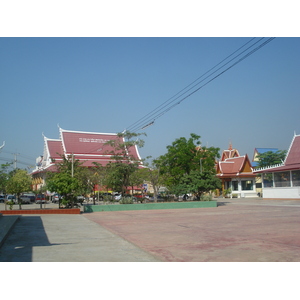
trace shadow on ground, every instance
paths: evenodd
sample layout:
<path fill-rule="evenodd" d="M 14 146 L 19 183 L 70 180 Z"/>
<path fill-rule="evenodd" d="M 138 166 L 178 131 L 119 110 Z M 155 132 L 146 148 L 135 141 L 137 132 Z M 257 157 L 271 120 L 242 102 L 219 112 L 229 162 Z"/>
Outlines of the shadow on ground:
<path fill-rule="evenodd" d="M 217 205 L 218 207 L 221 206 L 225 206 L 229 203 L 231 202 L 219 201 L 217 201 Z"/>
<path fill-rule="evenodd" d="M 0 249 L 0 262 L 31 262 L 32 260 L 33 247 L 53 246 L 59 244 L 51 244 L 48 239 L 47 235 L 44 228 L 43 222 L 39 216 L 21 216 Z"/>

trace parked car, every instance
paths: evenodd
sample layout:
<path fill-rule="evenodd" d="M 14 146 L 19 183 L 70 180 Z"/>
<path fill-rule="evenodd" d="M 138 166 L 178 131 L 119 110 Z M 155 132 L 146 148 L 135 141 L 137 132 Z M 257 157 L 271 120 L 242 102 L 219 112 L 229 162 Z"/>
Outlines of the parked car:
<path fill-rule="evenodd" d="M 118 201 L 121 200 L 122 196 L 121 194 L 115 194 L 114 197 L 114 199 Z"/>
<path fill-rule="evenodd" d="M 45 203 L 46 203 L 46 198 L 45 194 L 38 194 L 36 197 L 35 202 L 36 204 Z"/>
<path fill-rule="evenodd" d="M 31 204 L 31 199 L 27 196 L 21 195 L 20 198 L 22 204 Z"/>
<path fill-rule="evenodd" d="M 54 194 L 52 197 L 52 203 L 59 203 L 59 201 L 61 198 L 62 197 L 58 194 Z"/>
<path fill-rule="evenodd" d="M 34 193 L 26 192 L 28 193 L 23 193 L 20 197 L 20 199 L 22 200 L 22 204 L 24 200 L 24 203 L 33 203 L 35 202 L 35 198 L 36 198 Z"/>
<path fill-rule="evenodd" d="M 12 202 L 16 203 L 16 199 L 15 195 L 6 195 L 5 201 L 14 201 Z"/>
<path fill-rule="evenodd" d="M 0 204 L 1 202 L 4 203 L 5 199 L 4 195 L 0 195 Z"/>

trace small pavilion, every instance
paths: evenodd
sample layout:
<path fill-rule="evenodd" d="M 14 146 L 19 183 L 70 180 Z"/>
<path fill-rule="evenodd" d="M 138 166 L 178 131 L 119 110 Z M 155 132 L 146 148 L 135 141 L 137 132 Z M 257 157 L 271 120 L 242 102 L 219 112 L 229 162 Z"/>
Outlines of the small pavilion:
<path fill-rule="evenodd" d="M 229 197 L 236 197 L 240 198 L 251 197 L 257 197 L 255 175 L 253 172 L 252 166 L 247 154 L 241 157 L 237 149 L 233 149 L 231 143 L 228 150 L 224 150 L 222 154 L 221 159 L 217 164 L 217 177 L 221 179 L 222 183 L 223 196 L 225 191 L 230 189 Z"/>

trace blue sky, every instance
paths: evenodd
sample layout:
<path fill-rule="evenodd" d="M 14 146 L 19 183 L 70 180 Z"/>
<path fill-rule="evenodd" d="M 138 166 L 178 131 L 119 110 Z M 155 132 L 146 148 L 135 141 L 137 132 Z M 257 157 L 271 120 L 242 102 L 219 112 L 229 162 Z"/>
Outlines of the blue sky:
<path fill-rule="evenodd" d="M 1 2 L 0 35 L 0 101 L 1 107 L 0 145 L 4 140 L 7 144 L 0 155 L 0 163 L 13 159 L 12 153 L 20 153 L 18 167 L 24 168 L 35 163 L 35 158 L 43 153 L 43 133 L 50 138 L 58 138 L 57 123 L 64 129 L 111 133 L 122 131 L 177 93 L 253 37 L 273 36 L 277 38 L 156 120 L 154 125 L 146 129 L 145 147 L 140 150 L 142 157 L 151 156 L 156 157 L 165 153 L 167 147 L 177 138 L 195 133 L 201 136 L 202 145 L 227 149 L 230 140 L 243 156 L 246 152 L 251 158 L 255 147 L 272 147 L 288 149 L 295 130 L 300 135 L 299 108 L 300 47 L 299 32 L 299 11 L 296 1 L 275 2 L 254 0 L 250 3 L 233 0 L 225 1 L 172 1 L 168 0 L 140 1 L 133 0 L 125 1 L 61 1 L 43 2 L 17 0 Z M 253 270 L 241 265 L 235 274 L 243 273 L 243 284 L 247 275 L 252 277 Z M 143 271 L 143 283 L 148 274 Z M 274 279 L 271 273 L 264 277 Z M 211 272 L 211 265 L 204 273 Z M 154 275 L 148 272 L 150 281 Z M 78 36 L 87 38 L 64 38 Z M 229 285 L 225 280 L 224 289 Z"/>
<path fill-rule="evenodd" d="M 2 164 L 6 158 L 13 159 L 12 153 L 20 153 L 18 159 L 27 164 L 18 164 L 19 168 L 34 163 L 35 158 L 43 153 L 43 133 L 50 138 L 59 138 L 57 123 L 61 128 L 69 130 L 110 133 L 121 132 L 167 100 L 251 39 L 238 37 L 226 38 L 187 37 L 161 38 L 141 37 L 109 38 L 102 37 L 88 38 L 11 38 L 1 37 L 0 41 L 1 117 L 0 142 L 5 141 L 5 147 L 0 155 Z M 192 132 L 200 135 L 203 146 L 212 146 L 227 149 L 230 141 L 239 151 L 241 155 L 248 154 L 252 160 L 254 147 L 275 147 L 283 150 L 288 148 L 294 133 L 300 134 L 299 112 L 300 108 L 299 96 L 300 92 L 300 38 L 277 38 L 204 87 L 156 120 L 154 124 L 143 131 L 147 134 L 145 145 L 140 151 L 142 157 L 151 156 L 155 158 L 166 152 L 166 146 L 171 144 L 178 137 L 188 137 Z"/>

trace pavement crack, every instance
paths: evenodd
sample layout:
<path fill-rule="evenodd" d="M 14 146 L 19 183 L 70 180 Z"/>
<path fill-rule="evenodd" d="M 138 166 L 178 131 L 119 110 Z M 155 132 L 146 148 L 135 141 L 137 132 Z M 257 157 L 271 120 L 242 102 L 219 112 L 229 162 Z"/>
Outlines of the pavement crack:
<path fill-rule="evenodd" d="M 186 228 L 190 228 L 190 226 L 187 226 L 178 224 L 178 226 Z"/>

